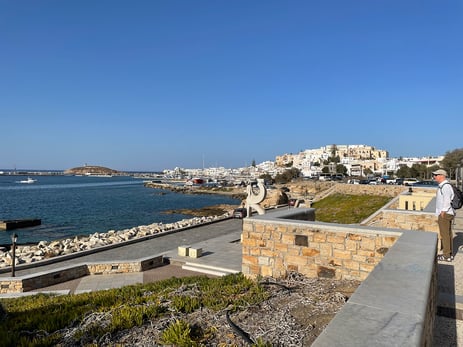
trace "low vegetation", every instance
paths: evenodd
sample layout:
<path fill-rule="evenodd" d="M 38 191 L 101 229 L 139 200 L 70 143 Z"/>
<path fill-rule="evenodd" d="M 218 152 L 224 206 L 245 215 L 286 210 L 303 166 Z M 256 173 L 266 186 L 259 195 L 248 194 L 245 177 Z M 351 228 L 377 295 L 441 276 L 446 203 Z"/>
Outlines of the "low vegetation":
<path fill-rule="evenodd" d="M 267 294 L 260 284 L 239 274 L 216 278 L 209 278 L 202 276 L 197 276 L 179 279 L 175 278 L 144 285 L 127 286 L 122 288 L 74 295 L 54 296 L 43 294 L 27 297 L 1 300 L 0 346 L 26 346 L 83 345 L 92 344 L 106 335 L 141 325 L 156 318 L 171 316 L 175 312 L 186 314 L 203 309 L 207 309 L 215 311 L 227 309 L 232 311 L 237 308 L 256 304 L 266 299 Z M 180 320 L 176 320 L 164 330 L 162 337 L 163 343 L 181 346 L 192 346 L 199 343 L 213 333 L 212 331 L 200 331 Z"/>
<path fill-rule="evenodd" d="M 354 224 L 359 223 L 382 207 L 392 199 L 390 197 L 365 195 L 355 195 L 333 194 L 311 205 L 316 209 L 316 221 L 344 224 Z"/>

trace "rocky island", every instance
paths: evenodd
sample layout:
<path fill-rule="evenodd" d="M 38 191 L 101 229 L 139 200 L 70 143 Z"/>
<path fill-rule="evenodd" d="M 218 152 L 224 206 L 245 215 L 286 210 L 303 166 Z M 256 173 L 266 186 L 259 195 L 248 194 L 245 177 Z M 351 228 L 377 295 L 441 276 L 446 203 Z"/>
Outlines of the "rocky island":
<path fill-rule="evenodd" d="M 122 173 L 119 171 L 104 167 L 100 166 L 85 165 L 81 167 L 77 167 L 65 170 L 64 173 L 66 175 L 77 175 L 98 176 L 110 176 Z"/>

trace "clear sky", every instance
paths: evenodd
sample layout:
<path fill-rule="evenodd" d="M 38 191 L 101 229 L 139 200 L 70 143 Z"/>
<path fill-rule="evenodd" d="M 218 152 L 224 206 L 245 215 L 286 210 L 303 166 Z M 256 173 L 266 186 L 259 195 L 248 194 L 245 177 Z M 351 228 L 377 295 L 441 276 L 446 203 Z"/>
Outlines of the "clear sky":
<path fill-rule="evenodd" d="M 114 169 L 155 171 L 173 167 L 194 168 L 217 166 L 239 167 L 274 159 L 278 155 L 334 144 L 365 144 L 389 151 L 391 157 L 437 155 L 463 147 L 463 1 L 459 0 L 176 0 L 0 0 L 0 168 L 65 169 L 86 164 L 107 166 Z"/>

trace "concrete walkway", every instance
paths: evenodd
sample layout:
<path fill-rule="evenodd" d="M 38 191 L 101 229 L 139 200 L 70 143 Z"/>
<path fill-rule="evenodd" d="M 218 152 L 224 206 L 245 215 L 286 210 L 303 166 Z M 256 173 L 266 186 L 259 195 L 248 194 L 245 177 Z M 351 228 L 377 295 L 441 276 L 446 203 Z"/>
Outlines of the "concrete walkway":
<path fill-rule="evenodd" d="M 223 221 L 178 232 L 168 234 L 149 240 L 107 250 L 69 260 L 63 260 L 56 263 L 24 269 L 19 266 L 16 272 L 16 276 L 26 275 L 49 270 L 78 263 L 105 261 L 138 259 L 152 255 L 162 255 L 169 260 L 170 264 L 139 273 L 111 275 L 92 275 L 42 288 L 36 291 L 17 294 L 1 294 L 0 298 L 5 298 L 37 294 L 37 292 L 52 292 L 62 294 L 68 294 L 102 290 L 140 283 L 147 283 L 170 278 L 197 275 L 219 276 L 230 273 L 241 272 L 241 240 L 242 220 L 236 219 L 229 219 Z M 438 312 L 435 325 L 433 346 L 437 347 L 454 346 L 463 346 L 463 219 L 456 224 L 454 244 L 455 259 L 452 263 L 438 262 Z M 196 248 L 202 248 L 202 256 L 198 258 L 192 258 L 178 255 L 178 246 L 189 245 Z M 8 277 L 11 273 L 1 273 L 0 277 Z"/>
<path fill-rule="evenodd" d="M 454 227 L 455 235 L 453 246 L 455 258 L 453 262 L 438 262 L 438 306 L 434 332 L 434 337 L 433 346 L 437 347 L 454 346 L 459 346 L 463 347 L 463 216 L 463 212 L 461 210 L 457 212 L 457 216 Z"/>
<path fill-rule="evenodd" d="M 1 294 L 0 298 L 32 295 L 38 292 L 54 292 L 62 294 L 87 292 L 115 288 L 138 283 L 147 283 L 168 278 L 205 274 L 211 276 L 219 276 L 231 273 L 241 272 L 241 241 L 242 219 L 228 219 L 223 221 L 172 233 L 167 233 L 162 236 L 140 242 L 108 249 L 103 251 L 70 259 L 64 257 L 55 263 L 42 265 L 38 262 L 35 267 L 27 268 L 16 267 L 16 276 L 30 275 L 35 273 L 51 271 L 58 268 L 75 265 L 79 263 L 88 263 L 114 261 L 135 260 L 150 256 L 163 255 L 169 264 L 143 272 L 126 274 L 104 275 L 91 275 L 39 289 L 35 291 L 15 294 Z M 186 256 L 179 256 L 177 247 L 185 245 L 202 249 L 202 256 L 198 258 L 193 258 Z M 0 277 L 10 277 L 10 272 L 0 273 Z"/>

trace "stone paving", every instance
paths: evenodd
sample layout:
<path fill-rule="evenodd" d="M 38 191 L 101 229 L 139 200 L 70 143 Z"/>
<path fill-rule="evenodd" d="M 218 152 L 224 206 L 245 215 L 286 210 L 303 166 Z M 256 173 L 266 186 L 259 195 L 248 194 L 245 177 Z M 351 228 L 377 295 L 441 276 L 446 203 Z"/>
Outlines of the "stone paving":
<path fill-rule="evenodd" d="M 438 314 L 436 317 L 433 346 L 437 347 L 450 346 L 463 346 L 463 232 L 461 216 L 462 212 L 458 210 L 457 215 L 458 219 L 454 229 L 455 230 L 454 247 L 454 262 L 438 262 Z"/>

